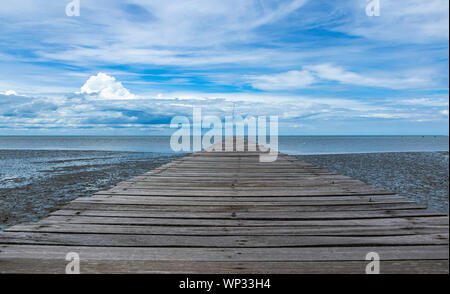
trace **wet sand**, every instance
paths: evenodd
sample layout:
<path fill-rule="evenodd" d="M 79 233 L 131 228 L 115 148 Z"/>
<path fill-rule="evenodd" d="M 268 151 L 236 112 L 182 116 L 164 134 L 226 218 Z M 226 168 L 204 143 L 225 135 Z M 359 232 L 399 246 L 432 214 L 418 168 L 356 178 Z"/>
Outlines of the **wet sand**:
<path fill-rule="evenodd" d="M 399 194 L 431 208 L 448 214 L 449 184 L 449 151 L 443 152 L 400 152 L 378 153 L 346 154 L 312 155 L 297 156 L 299 159 L 327 169 L 335 173 L 346 175 Z"/>
<path fill-rule="evenodd" d="M 24 167 L 39 163 L 44 158 L 43 164 L 46 168 L 40 170 L 24 181 L 20 176 L 12 180 L 12 185 L 5 185 L 0 190 L 0 230 L 18 223 L 39 220 L 68 202 L 79 197 L 89 197 L 98 191 L 110 189 L 118 182 L 137 176 L 173 160 L 180 155 L 152 156 L 144 155 L 140 156 L 139 153 L 129 153 L 133 156 L 124 156 L 123 152 L 80 151 L 75 154 L 78 158 L 73 159 L 75 151 L 6 151 L 0 150 L 0 154 L 5 153 L 8 158 L 18 156 L 17 153 L 32 153 L 31 157 L 24 154 L 25 159 L 22 164 Z M 49 153 L 60 153 L 55 160 L 50 159 Z M 64 155 L 70 154 L 66 159 L 59 159 Z M 20 183 L 15 185 L 15 181 Z"/>

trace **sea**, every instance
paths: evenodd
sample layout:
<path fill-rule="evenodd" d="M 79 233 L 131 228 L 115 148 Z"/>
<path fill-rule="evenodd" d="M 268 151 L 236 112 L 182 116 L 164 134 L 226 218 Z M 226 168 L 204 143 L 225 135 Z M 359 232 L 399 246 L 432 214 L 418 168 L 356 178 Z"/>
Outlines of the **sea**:
<path fill-rule="evenodd" d="M 355 153 L 388 152 L 410 152 L 433 151 L 449 151 L 449 136 L 444 136 L 279 136 L 279 151 L 293 155 L 310 154 L 332 154 Z M 115 151 L 138 152 L 171 153 L 175 152 L 170 148 L 170 136 L 116 136 L 0 136 L 0 150 L 73 150 L 96 151 Z"/>

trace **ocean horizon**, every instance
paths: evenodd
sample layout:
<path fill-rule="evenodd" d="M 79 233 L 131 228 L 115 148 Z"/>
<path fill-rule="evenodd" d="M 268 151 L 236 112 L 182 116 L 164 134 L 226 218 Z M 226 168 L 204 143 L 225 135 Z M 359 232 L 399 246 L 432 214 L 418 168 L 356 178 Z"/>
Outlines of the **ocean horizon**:
<path fill-rule="evenodd" d="M 344 135 L 314 136 L 296 136 L 286 135 L 278 137 L 278 148 L 280 152 L 296 155 L 335 154 L 362 153 L 393 152 L 418 152 L 449 151 L 449 135 Z M 173 151 L 170 146 L 170 136 L 58 136 L 0 136 L 0 149 L 7 150 L 68 150 L 101 151 L 142 152 L 148 152 L 168 154 L 177 153 L 183 153 Z"/>

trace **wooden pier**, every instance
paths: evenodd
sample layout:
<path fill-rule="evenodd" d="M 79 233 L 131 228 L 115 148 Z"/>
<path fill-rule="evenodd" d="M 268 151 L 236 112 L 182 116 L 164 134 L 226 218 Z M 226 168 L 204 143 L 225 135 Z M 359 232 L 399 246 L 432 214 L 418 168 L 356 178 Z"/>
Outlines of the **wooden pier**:
<path fill-rule="evenodd" d="M 351 273 L 364 274 L 368 263 L 365 256 L 370 252 L 377 252 L 380 258 L 380 273 L 448 273 L 448 232 L 449 220 L 447 215 L 429 210 L 405 198 L 346 176 L 338 175 L 280 153 L 276 162 L 260 163 L 259 152 L 202 152 L 188 155 L 140 176 L 120 183 L 111 190 L 100 192 L 91 197 L 78 198 L 39 222 L 14 225 L 0 234 L 0 273 L 65 273 L 67 252 L 79 253 L 81 273 Z"/>

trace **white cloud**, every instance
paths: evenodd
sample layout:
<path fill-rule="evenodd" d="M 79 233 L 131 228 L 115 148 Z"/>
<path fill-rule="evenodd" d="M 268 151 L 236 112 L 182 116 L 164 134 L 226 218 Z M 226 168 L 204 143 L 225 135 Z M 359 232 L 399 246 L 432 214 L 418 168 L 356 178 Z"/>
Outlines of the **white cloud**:
<path fill-rule="evenodd" d="M 69 95 L 56 100 L 43 97 L 16 97 L 4 95 L 0 101 L 0 128 L 15 128 L 20 127 L 24 129 L 29 127 L 46 129 L 53 128 L 70 131 L 77 128 L 81 131 L 110 129 L 135 131 L 140 128 L 166 127 L 165 134 L 170 134 L 169 124 L 171 119 L 176 115 L 192 116 L 192 106 L 202 107 L 202 112 L 205 116 L 212 115 L 217 115 L 221 117 L 230 116 L 234 107 L 236 115 L 244 116 L 249 115 L 278 115 L 283 126 L 317 125 L 327 121 L 348 121 L 352 119 L 364 120 L 374 120 L 431 121 L 448 122 L 448 110 L 422 107 L 409 109 L 375 100 L 360 101 L 352 99 L 344 99 L 283 94 L 259 93 L 199 93 L 193 92 L 183 93 L 167 92 L 162 96 L 156 99 L 157 91 L 153 96 L 139 95 L 140 99 L 124 100 L 105 100 L 89 101 L 77 95 Z"/>
<path fill-rule="evenodd" d="M 444 41 L 448 40 L 449 30 L 449 5 L 448 0 L 380 0 L 380 16 L 376 17 L 369 17 L 363 12 L 368 1 L 350 1 L 344 9 L 349 11 L 353 10 L 352 17 L 344 24 L 339 26 L 337 30 L 375 40 L 385 40 L 393 42 L 416 43 L 423 43 L 433 41 Z"/>
<path fill-rule="evenodd" d="M 253 87 L 258 89 L 267 90 L 276 90 L 293 89 L 297 89 L 304 88 L 312 84 L 315 80 L 309 71 L 301 71 L 293 70 L 287 72 L 276 74 L 271 75 L 249 76 L 247 78 L 250 82 Z"/>
<path fill-rule="evenodd" d="M 243 77 L 255 88 L 265 90 L 281 90 L 300 89 L 322 81 L 333 81 L 351 85 L 398 89 L 417 88 L 429 84 L 429 80 L 421 77 L 413 76 L 404 77 L 392 76 L 392 74 L 384 72 L 383 75 L 389 77 L 372 76 L 359 74 L 351 71 L 346 70 L 342 67 L 327 63 L 323 64 L 304 66 L 301 71 L 295 70 L 270 75 L 250 76 Z"/>
<path fill-rule="evenodd" d="M 352 85 L 376 87 L 398 89 L 415 88 L 420 87 L 429 83 L 427 79 L 420 77 L 413 76 L 403 77 L 393 76 L 389 73 L 385 72 L 383 74 L 384 77 L 363 75 L 350 71 L 346 70 L 342 67 L 326 63 L 328 64 L 322 64 L 310 66 L 305 66 L 304 68 L 311 71 L 315 76 L 321 79 L 340 82 L 341 83 Z"/>
<path fill-rule="evenodd" d="M 360 115 L 360 117 L 371 118 L 377 118 L 392 119 L 409 118 L 417 116 L 416 114 L 406 113 L 371 113 L 369 114 L 364 114 Z"/>
<path fill-rule="evenodd" d="M 116 79 L 104 73 L 99 72 L 96 76 L 91 76 L 81 88 L 81 94 L 87 94 L 89 98 L 94 98 L 106 100 L 127 99 L 133 99 L 137 97 L 133 94 L 132 94 L 123 86 L 121 82 L 116 81 Z"/>
<path fill-rule="evenodd" d="M 239 76 L 232 68 L 261 68 L 279 71 L 296 68 L 296 64 L 315 64 L 319 62 L 336 62 L 346 64 L 349 59 L 380 65 L 401 64 L 405 72 L 413 72 L 407 67 L 416 63 L 406 61 L 413 60 L 418 62 L 417 66 L 430 66 L 439 72 L 441 55 L 435 46 L 428 48 L 420 48 L 419 53 L 413 48 L 374 51 L 379 46 L 384 50 L 392 38 L 391 34 L 413 40 L 416 34 L 439 35 L 448 28 L 448 14 L 442 1 L 382 0 L 381 17 L 368 18 L 364 12 L 365 1 L 333 1 L 328 4 L 322 1 L 311 1 L 306 5 L 304 0 L 281 1 L 275 0 L 200 0 L 167 2 L 161 1 L 133 0 L 134 10 L 145 12 L 146 17 L 136 20 L 143 14 L 127 11 L 127 3 L 107 0 L 87 1 L 83 5 L 84 17 L 75 19 L 61 13 L 60 5 L 49 4 L 41 0 L 36 6 L 32 0 L 18 0 L 16 5 L 0 12 L 6 19 L 1 25 L 6 28 L 5 32 L 21 32 L 32 35 L 45 34 L 41 39 L 51 47 L 29 41 L 36 38 L 25 38 L 16 46 L 32 48 L 33 53 L 37 58 L 26 58 L 0 52 L 1 61 L 10 58 L 16 68 L 18 60 L 30 67 L 33 61 L 62 62 L 98 71 L 116 64 L 128 64 L 132 69 L 148 65 L 157 66 L 181 66 L 206 70 L 208 76 L 216 75 L 221 71 L 233 76 L 234 80 L 229 83 L 237 84 Z M 387 38 L 389 42 L 369 42 L 363 38 L 346 38 L 334 43 L 335 36 L 316 40 L 302 35 L 304 30 L 315 27 L 326 30 L 341 29 L 347 33 L 368 37 Z M 46 87 L 54 86 L 57 80 L 62 85 L 78 85 L 80 80 L 64 78 L 58 70 L 45 70 L 45 75 L 16 76 L 15 81 L 26 80 L 24 84 L 16 88 L 22 92 L 29 92 L 21 88 L 32 86 L 31 80 L 42 88 L 42 78 L 46 75 L 53 83 L 47 81 Z M 384 82 L 388 88 L 407 88 L 418 80 L 414 77 L 405 79 L 409 86 L 401 87 L 404 81 L 401 77 L 396 80 L 375 78 L 371 73 L 366 83 Z M 281 89 L 274 80 L 262 89 Z M 306 86 L 294 81 L 294 85 L 287 85 L 286 90 Z M 31 71 L 27 68 L 16 71 L 22 73 Z M 10 22 L 8 17 L 20 19 Z M 427 20 L 416 20 L 419 15 Z M 446 73 L 437 74 L 445 79 Z M 260 87 L 259 82 L 255 80 L 255 87 Z M 431 54 L 435 54 L 439 58 L 434 60 Z M 14 40 L 14 34 L 10 35 L 8 39 Z M 293 22 L 287 17 L 296 17 Z M 343 24 L 346 28 L 335 28 Z"/>
<path fill-rule="evenodd" d="M 448 106 L 449 106 L 449 101 L 448 97 L 446 98 L 417 98 L 401 100 L 399 104 L 411 105 L 415 105 L 431 107 Z"/>
<path fill-rule="evenodd" d="M 12 95 L 17 96 L 19 95 L 13 90 L 8 90 L 8 91 L 0 93 L 1 94 L 8 96 Z"/>
<path fill-rule="evenodd" d="M 43 3 L 46 14 L 36 13 L 32 22 L 27 18 L 21 25 L 27 28 L 32 25 L 42 27 L 45 19 L 46 30 L 54 26 L 56 31 L 64 31 L 63 35 L 55 33 L 45 37 L 45 41 L 55 44 L 73 44 L 70 48 L 62 50 L 37 50 L 36 54 L 46 60 L 60 60 L 71 63 L 92 65 L 100 62 L 178 65 L 229 64 L 253 63 L 264 62 L 268 50 L 254 50 L 250 53 L 239 50 L 231 52 L 223 47 L 231 48 L 230 44 L 254 42 L 261 38 L 254 30 L 262 26 L 276 23 L 302 7 L 308 0 L 288 0 L 284 1 L 272 0 L 219 0 L 163 1 L 133 0 L 132 11 L 128 9 L 130 5 L 121 1 L 99 0 L 97 1 L 86 1 L 82 4 L 83 16 L 75 22 L 59 11 L 60 6 Z M 143 12 L 147 16 L 137 20 L 142 14 L 136 12 Z M 62 14 L 58 19 L 49 12 L 57 14 Z M 274 51 L 273 58 L 279 53 Z M 20 9 L 15 12 L 20 16 Z M 12 11 L 7 15 L 13 15 Z M 64 33 L 70 30 L 70 34 Z M 82 27 L 78 21 L 83 23 Z"/>

